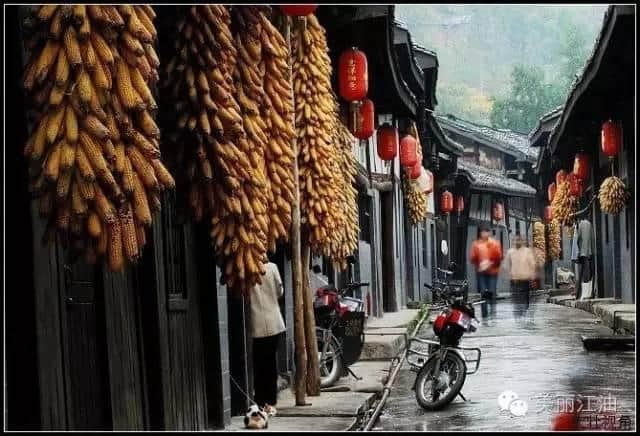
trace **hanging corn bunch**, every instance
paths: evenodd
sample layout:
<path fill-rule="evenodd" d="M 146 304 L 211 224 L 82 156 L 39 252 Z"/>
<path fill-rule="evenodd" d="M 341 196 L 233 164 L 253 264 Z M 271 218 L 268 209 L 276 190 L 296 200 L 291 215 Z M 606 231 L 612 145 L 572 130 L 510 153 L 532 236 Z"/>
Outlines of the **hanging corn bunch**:
<path fill-rule="evenodd" d="M 602 210 L 606 213 L 613 215 L 618 215 L 624 208 L 629 196 L 628 191 L 623 181 L 619 178 L 615 176 L 610 176 L 604 180 L 599 190 L 599 199 Z"/>
<path fill-rule="evenodd" d="M 294 182 L 293 167 L 295 156 L 293 148 L 295 133 L 293 126 L 293 94 L 288 63 L 288 50 L 286 42 L 280 33 L 271 23 L 267 17 L 268 8 L 261 8 L 255 13 L 260 31 L 259 39 L 261 48 L 261 67 L 263 71 L 262 102 L 260 106 L 260 117 L 267 126 L 263 133 L 267 143 L 263 144 L 268 193 L 267 205 L 269 226 L 266 230 L 269 250 L 275 253 L 277 240 L 287 241 L 292 217 L 292 204 L 294 200 Z"/>
<path fill-rule="evenodd" d="M 402 176 L 404 187 L 404 195 L 410 219 L 412 224 L 415 225 L 424 220 L 427 214 L 427 208 L 428 194 L 424 192 L 421 192 L 417 189 L 415 181 L 411 180 L 406 171 Z"/>
<path fill-rule="evenodd" d="M 332 134 L 337 114 L 337 100 L 331 89 L 331 77 L 332 69 L 324 30 L 313 15 L 306 17 L 306 26 L 298 26 L 293 33 L 293 78 L 295 101 L 296 128 L 298 137 L 300 177 L 301 223 L 309 228 L 309 241 L 312 251 L 317 254 L 328 253 L 331 230 L 335 224 L 329 213 L 329 203 L 337 197 L 336 184 L 331 168 L 337 158 L 338 150 L 334 144 Z"/>
<path fill-rule="evenodd" d="M 549 243 L 550 257 L 552 260 L 556 260 L 560 258 L 561 250 L 561 226 L 557 219 L 554 218 L 548 225 L 549 233 Z"/>
<path fill-rule="evenodd" d="M 329 214 L 333 216 L 335 225 L 330 235 L 331 243 L 327 255 L 333 262 L 337 270 L 343 270 L 347 268 L 347 257 L 354 253 L 358 246 L 359 234 L 359 228 L 357 202 L 357 191 L 354 185 L 357 168 L 353 150 L 355 139 L 349 130 L 340 120 L 336 119 L 334 133 L 334 143 L 338 148 L 338 156 L 335 168 L 337 197 L 329 203 Z"/>
<path fill-rule="evenodd" d="M 185 190 L 188 194 L 188 202 L 196 221 L 200 221 L 205 214 L 211 215 L 216 204 L 216 185 L 220 191 L 238 189 L 241 178 L 247 178 L 250 165 L 247 155 L 239 148 L 238 138 L 245 136 L 239 106 L 235 100 L 235 90 L 232 75 L 237 54 L 230 29 L 231 18 L 225 6 L 203 6 L 179 7 L 177 19 L 174 56 L 166 63 L 163 72 L 164 82 L 162 87 L 167 99 L 165 107 L 172 107 L 166 121 L 170 131 L 168 138 L 171 145 L 166 148 L 172 151 L 171 162 L 176 174 L 180 174 L 179 183 L 186 185 Z M 217 154 L 225 156 L 221 170 L 224 174 L 215 172 Z"/>
<path fill-rule="evenodd" d="M 533 225 L 533 234 L 532 234 L 534 253 L 538 266 L 542 266 L 546 261 L 546 250 L 545 231 L 545 227 L 542 222 L 536 221 Z"/>
<path fill-rule="evenodd" d="M 564 181 L 559 184 L 551 205 L 553 209 L 554 218 L 563 226 L 572 226 L 574 219 L 574 214 L 576 211 L 578 199 L 571 194 L 569 181 Z"/>
<path fill-rule="evenodd" d="M 160 133 L 153 116 L 156 106 L 151 87 L 158 78 L 157 69 L 159 62 L 153 44 L 156 38 L 153 9 L 147 5 L 100 6 L 96 5 L 45 5 L 35 7 L 25 26 L 26 37 L 25 46 L 32 54 L 26 67 L 23 84 L 33 103 L 37 119 L 34 130 L 25 147 L 25 156 L 30 160 L 31 190 L 39 198 L 41 214 L 50 218 L 64 238 L 70 240 L 75 251 L 84 251 L 89 262 L 95 262 L 98 257 L 105 256 L 111 270 L 122 270 L 125 256 L 129 261 L 136 261 L 145 243 L 145 228 L 152 224 L 151 211 L 160 209 L 160 190 L 174 187 L 173 179 L 161 161 L 158 141 Z"/>
<path fill-rule="evenodd" d="M 416 182 L 409 177 L 406 170 L 403 175 L 404 195 L 408 210 L 410 219 L 412 224 L 415 225 L 425 219 L 427 215 L 427 209 L 428 193 L 420 191 L 416 186 Z M 415 123 L 412 123 L 411 128 L 411 134 L 416 140 L 418 145 L 417 147 L 418 161 L 422 163 L 422 150 L 419 137 Z"/>
<path fill-rule="evenodd" d="M 259 116 L 264 97 L 263 87 L 264 67 L 261 63 L 260 21 L 256 8 L 239 8 L 234 13 L 233 21 L 238 31 L 235 39 L 232 32 L 232 17 L 229 8 L 221 5 L 199 5 L 180 9 L 176 39 L 177 55 L 166 65 L 167 87 L 171 87 L 171 98 L 179 115 L 172 122 L 174 129 L 170 139 L 175 143 L 175 166 L 185 169 L 182 182 L 189 185 L 189 203 L 197 222 L 206 214 L 212 218 L 211 235 L 216 252 L 216 257 L 223 271 L 221 281 L 235 290 L 246 294 L 261 279 L 266 259 L 268 219 L 267 214 L 268 189 L 264 163 L 264 148 L 267 144 L 265 133 L 267 126 Z"/>

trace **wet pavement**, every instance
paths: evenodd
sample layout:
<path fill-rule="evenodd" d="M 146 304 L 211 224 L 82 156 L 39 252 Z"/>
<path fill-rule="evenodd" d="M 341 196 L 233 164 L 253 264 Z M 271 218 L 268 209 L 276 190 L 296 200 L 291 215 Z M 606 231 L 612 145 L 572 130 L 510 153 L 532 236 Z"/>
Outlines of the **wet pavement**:
<path fill-rule="evenodd" d="M 481 322 L 477 332 L 463 336 L 461 346 L 482 348 L 482 359 L 478 373 L 467 376 L 462 392 L 467 402 L 458 397 L 441 411 L 427 412 L 420 407 L 411 388 L 417 374 L 409 370 L 409 365 L 405 363 L 399 374 L 383 413 L 373 430 L 403 431 L 548 431 L 557 412 L 571 407 L 574 392 L 582 396 L 584 404 L 581 416 L 583 426 L 593 430 L 610 428 L 615 415 L 615 429 L 635 429 L 635 351 L 588 352 L 584 349 L 580 336 L 584 334 L 612 334 L 611 330 L 603 325 L 590 313 L 577 309 L 545 303 L 545 297 L 536 297 L 527 309 L 511 300 L 497 301 L 495 311 L 490 310 L 484 320 L 477 310 Z M 498 398 L 503 391 L 514 391 L 526 404 L 526 413 L 522 417 L 523 408 L 522 403 L 512 410 L 500 410 Z M 433 338 L 431 324 L 425 324 L 419 337 Z"/>

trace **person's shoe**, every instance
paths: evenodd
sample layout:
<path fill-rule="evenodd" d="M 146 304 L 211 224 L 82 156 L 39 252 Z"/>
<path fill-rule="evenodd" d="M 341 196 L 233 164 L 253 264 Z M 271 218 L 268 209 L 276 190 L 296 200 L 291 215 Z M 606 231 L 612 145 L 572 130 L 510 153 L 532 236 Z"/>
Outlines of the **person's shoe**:
<path fill-rule="evenodd" d="M 276 416 L 277 412 L 277 411 L 275 407 L 276 406 L 268 405 L 269 404 L 265 405 L 264 409 L 263 409 L 265 413 L 266 413 L 271 417 Z"/>

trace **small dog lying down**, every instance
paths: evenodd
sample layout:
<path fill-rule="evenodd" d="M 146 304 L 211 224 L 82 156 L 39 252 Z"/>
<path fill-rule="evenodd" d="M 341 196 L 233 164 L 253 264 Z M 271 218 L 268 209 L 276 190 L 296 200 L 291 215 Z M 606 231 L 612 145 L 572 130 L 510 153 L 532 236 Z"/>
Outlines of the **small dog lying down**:
<path fill-rule="evenodd" d="M 246 413 L 244 419 L 245 427 L 249 429 L 264 429 L 268 428 L 268 414 L 262 410 L 259 406 L 254 404 L 249 407 Z"/>

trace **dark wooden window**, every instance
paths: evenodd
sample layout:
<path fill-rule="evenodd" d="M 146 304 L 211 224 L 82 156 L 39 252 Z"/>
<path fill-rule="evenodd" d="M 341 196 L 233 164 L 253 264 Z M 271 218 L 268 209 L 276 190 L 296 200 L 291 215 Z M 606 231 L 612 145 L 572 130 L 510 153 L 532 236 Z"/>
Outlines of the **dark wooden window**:
<path fill-rule="evenodd" d="M 162 229 L 166 243 L 165 257 L 166 267 L 166 279 L 167 291 L 171 298 L 187 298 L 186 280 L 185 248 L 185 239 L 183 223 L 177 213 L 175 195 L 172 193 L 168 193 L 162 209 L 163 219 L 163 224 Z"/>
<path fill-rule="evenodd" d="M 368 196 L 364 195 L 361 195 L 360 198 L 359 213 L 360 211 L 360 239 L 365 242 L 371 243 L 371 202 Z"/>

